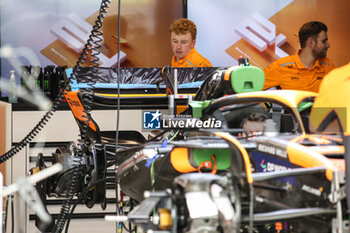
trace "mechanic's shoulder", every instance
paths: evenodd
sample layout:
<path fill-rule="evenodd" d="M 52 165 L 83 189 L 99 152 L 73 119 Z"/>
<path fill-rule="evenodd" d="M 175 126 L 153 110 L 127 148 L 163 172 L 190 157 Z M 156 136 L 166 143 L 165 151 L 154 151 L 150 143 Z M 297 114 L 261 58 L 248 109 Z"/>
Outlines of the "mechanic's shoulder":
<path fill-rule="evenodd" d="M 295 55 L 288 55 L 290 56 L 283 57 L 276 60 L 277 63 L 278 61 L 278 64 L 283 64 L 287 62 L 294 62 L 295 58 Z"/>
<path fill-rule="evenodd" d="M 328 58 L 326 57 L 322 57 L 324 58 L 319 58 L 319 61 L 321 65 L 328 66 L 333 66 L 333 62 Z"/>
<path fill-rule="evenodd" d="M 194 48 L 193 52 L 192 57 L 193 55 L 194 61 L 196 66 L 204 67 L 208 66 L 209 67 L 213 66 L 212 65 L 209 60 L 202 55 L 196 50 Z"/>
<path fill-rule="evenodd" d="M 288 64 L 295 63 L 295 61 L 293 60 L 295 60 L 293 55 L 289 55 L 291 56 L 287 56 L 282 58 L 277 59 L 270 64 L 278 67 L 282 67 Z"/>

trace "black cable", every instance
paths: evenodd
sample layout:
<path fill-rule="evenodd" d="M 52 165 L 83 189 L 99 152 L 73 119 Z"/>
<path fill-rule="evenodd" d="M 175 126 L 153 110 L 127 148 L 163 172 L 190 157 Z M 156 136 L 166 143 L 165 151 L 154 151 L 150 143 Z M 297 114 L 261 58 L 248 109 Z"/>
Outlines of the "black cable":
<path fill-rule="evenodd" d="M 3 217 L 4 217 L 3 233 L 4 232 L 6 232 L 7 224 L 8 207 L 8 205 L 10 196 L 8 196 L 6 197 L 5 208 L 5 212 Z"/>
<path fill-rule="evenodd" d="M 77 71 L 79 71 L 87 58 L 92 47 L 91 62 L 95 65 L 93 66 L 98 66 L 98 62 L 99 60 L 98 56 L 100 53 L 101 42 L 104 40 L 100 37 L 104 34 L 99 30 L 102 26 L 104 15 L 107 11 L 106 9 L 110 6 L 108 4 L 112 0 L 102 0 L 100 9 L 100 13 L 96 21 L 90 36 L 78 60 L 76 65 L 73 69 L 73 71 L 69 78 L 65 81 L 63 89 L 59 93 L 55 100 L 51 109 L 46 113 L 32 130 L 17 144 L 4 154 L 0 156 L 0 164 L 12 157 L 25 147 L 29 143 L 33 140 L 36 135 L 41 131 L 57 109 L 60 104 L 61 104 L 66 92 L 70 90 L 70 84 L 75 77 L 77 77 Z M 91 102 L 92 95 L 89 95 L 89 101 Z M 85 135 L 82 135 L 82 140 L 85 141 Z M 86 114 L 89 116 L 88 109 Z"/>
<path fill-rule="evenodd" d="M 165 130 L 155 136 L 149 140 L 148 139 L 147 143 L 150 142 L 154 141 L 161 136 L 162 136 L 167 132 L 170 130 Z"/>
<path fill-rule="evenodd" d="M 118 31 L 117 36 L 118 40 L 117 57 L 117 93 L 118 91 L 117 98 L 117 110 L 116 129 L 115 148 L 115 152 L 116 156 L 115 160 L 115 164 L 117 164 L 117 153 L 118 149 L 119 131 L 120 102 L 120 80 L 121 76 L 120 69 L 120 40 L 121 36 L 120 29 L 121 22 L 120 24 L 121 19 L 120 14 L 121 4 L 121 0 L 118 0 Z M 118 195 L 118 190 L 117 173 L 116 171 L 117 167 L 115 167 L 115 186 L 116 206 L 116 210 L 118 216 L 119 214 Z M 118 223 L 116 223 L 116 232 L 118 232 Z"/>
<path fill-rule="evenodd" d="M 102 0 L 100 11 L 90 36 L 74 68 L 72 73 L 65 82 L 64 86 L 54 101 L 52 108 L 46 113 L 32 130 L 21 141 L 8 151 L 1 156 L 0 157 L 0 164 L 12 157 L 25 147 L 29 143 L 33 140 L 33 139 L 41 130 L 51 118 L 54 113 L 55 112 L 65 96 L 65 92 L 70 90 L 70 84 L 75 77 L 77 77 L 77 73 L 81 68 L 87 58 L 91 49 L 92 49 L 91 56 L 91 61 L 96 67 L 98 65 L 100 50 L 102 40 L 101 36 L 104 34 L 99 30 L 102 26 L 104 15 L 106 13 L 109 6 L 110 0 Z M 55 232 L 58 233 L 62 231 L 65 222 L 66 216 L 69 212 L 71 199 L 72 199 L 79 174 L 79 167 L 76 163 L 77 169 L 74 170 L 70 188 L 67 195 L 68 197 L 62 206 L 60 215 L 55 226 Z M 82 156 L 86 148 L 86 125 L 83 125 L 80 136 L 81 148 L 77 150 L 79 156 Z M 85 105 L 86 109 L 85 113 L 87 117 L 86 124 L 90 121 L 91 117 L 89 112 L 91 108 L 91 104 L 89 105 Z M 91 103 L 93 96 L 91 90 L 90 93 L 86 94 L 83 103 Z M 93 89 L 93 83 L 89 82 L 90 85 Z M 12 219 L 12 225 L 14 225 L 13 218 Z M 15 230 L 13 226 L 12 231 Z M 92 78 L 90 81 L 94 81 Z M 13 210 L 13 204 L 11 208 Z M 12 215 L 14 214 L 12 210 Z"/>
<path fill-rule="evenodd" d="M 117 77 L 118 75 L 117 82 L 117 97 L 117 111 L 116 130 L 116 153 L 118 148 L 119 130 L 119 123 L 120 105 L 120 74 L 121 76 L 120 69 L 120 37 L 121 39 L 120 30 L 120 16 L 121 0 L 118 0 L 118 40 L 118 46 L 117 53 L 118 51 L 117 57 L 118 61 L 117 62 Z"/>
<path fill-rule="evenodd" d="M 51 118 L 54 113 L 57 109 L 60 104 L 61 104 L 64 97 L 64 92 L 68 90 L 70 88 L 71 78 L 70 76 L 65 82 L 64 86 L 62 90 L 57 96 L 54 101 L 51 110 L 45 113 L 45 114 L 33 129 L 18 143 L 8 151 L 1 155 L 0 158 L 0 164 L 4 162 L 12 157 L 24 148 L 27 144 L 31 142 L 39 132 L 43 129 L 46 124 Z"/>
<path fill-rule="evenodd" d="M 90 51 L 91 51 L 91 58 L 90 62 L 93 63 L 94 68 L 98 66 L 98 64 L 101 44 L 103 40 L 102 36 L 103 34 L 100 30 L 102 26 L 103 20 L 105 17 L 105 13 L 107 13 L 107 9 L 111 0 L 102 0 L 101 5 L 99 10 L 99 14 L 96 20 L 90 35 L 78 60 L 76 65 L 73 70 L 71 77 L 77 77 L 77 73 L 85 62 L 86 61 Z M 93 97 L 94 84 L 96 83 L 94 78 L 89 77 L 88 84 L 90 88 L 84 89 L 84 93 L 82 103 L 86 109 L 84 111 L 86 120 L 82 126 L 80 134 L 80 138 L 78 141 L 77 153 L 78 157 L 83 157 L 88 150 L 87 143 L 90 143 L 86 137 L 86 133 L 91 117 L 90 113 L 91 109 L 91 105 Z M 78 182 L 79 175 L 81 166 L 80 165 L 80 159 L 73 159 L 73 164 L 76 168 L 73 173 L 71 184 L 67 194 L 67 198 L 64 202 L 61 208 L 61 211 L 54 228 L 54 233 L 60 233 L 63 229 L 67 219 L 71 205 L 71 201 L 74 195 Z"/>
<path fill-rule="evenodd" d="M 128 223 L 129 227 L 126 226 L 125 222 L 123 222 L 121 223 L 123 228 L 125 231 L 130 233 L 134 231 L 136 232 L 137 227 L 135 224 L 134 228 L 131 228 L 131 222 L 129 221 Z M 129 201 L 130 208 L 129 213 L 133 208 L 133 199 L 130 198 L 128 202 L 125 203 L 128 203 Z M 123 205 L 123 209 L 125 209 L 127 206 L 128 205 Z M 124 211 L 123 212 L 124 214 Z"/>
<path fill-rule="evenodd" d="M 73 206 L 67 218 L 66 229 L 65 228 L 65 233 L 68 233 L 68 230 L 71 218 L 77 205 L 81 200 L 88 192 L 92 188 L 98 184 L 102 182 L 107 181 L 108 178 L 104 178 L 97 180 L 93 183 L 88 186 L 78 197 L 75 201 Z"/>
<path fill-rule="evenodd" d="M 71 203 L 73 197 L 77 182 L 78 179 L 76 178 L 78 177 L 80 172 L 80 168 L 78 167 L 76 168 L 74 168 L 73 174 L 73 178 L 72 178 L 70 187 L 67 194 L 67 198 L 65 199 L 63 205 L 62 203 L 60 214 L 54 227 L 53 232 L 58 233 L 60 233 L 63 229 L 67 219 L 67 215 L 68 215 L 70 209 Z"/>
<path fill-rule="evenodd" d="M 131 227 L 131 222 L 129 225 L 129 229 L 131 229 L 131 231 L 130 230 L 131 233 L 134 232 L 136 233 L 137 231 L 137 227 L 138 229 L 137 225 L 134 225 L 134 227 L 132 230 Z M 130 210 L 129 211 L 133 210 L 134 206 L 133 201 L 133 199 L 130 199 Z M 137 206 L 137 203 L 136 204 Z"/>
<path fill-rule="evenodd" d="M 14 200 L 14 196 L 12 193 L 11 198 L 11 229 L 12 227 L 11 232 L 14 233 L 14 203 L 13 198 Z"/>

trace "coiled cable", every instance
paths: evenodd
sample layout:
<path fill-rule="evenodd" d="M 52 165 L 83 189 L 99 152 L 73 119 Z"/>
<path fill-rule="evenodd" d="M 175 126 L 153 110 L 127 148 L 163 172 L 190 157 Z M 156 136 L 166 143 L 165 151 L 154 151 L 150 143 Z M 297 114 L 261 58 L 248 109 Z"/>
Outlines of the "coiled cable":
<path fill-rule="evenodd" d="M 24 138 L 8 151 L 0 156 L 0 164 L 6 161 L 12 157 L 24 148 L 27 144 L 31 142 L 39 132 L 43 129 L 46 124 L 51 118 L 61 103 L 65 96 L 65 92 L 70 90 L 70 85 L 75 78 L 77 73 L 81 68 L 82 64 L 84 64 L 87 59 L 88 51 L 92 50 L 91 61 L 94 65 L 94 66 L 98 66 L 98 62 L 99 60 L 98 56 L 100 53 L 99 48 L 100 50 L 102 40 L 101 36 L 104 34 L 99 30 L 102 26 L 104 15 L 107 12 L 108 4 L 112 1 L 108 0 L 103 0 L 100 8 L 100 12 L 94 26 L 90 36 L 80 56 L 76 65 L 73 69 L 72 73 L 64 83 L 62 89 L 57 96 L 53 102 L 51 110 L 47 111 L 37 124 Z M 84 141 L 86 135 L 81 135 Z M 90 99 L 91 103 L 91 94 L 90 97 L 85 97 Z"/>
<path fill-rule="evenodd" d="M 21 150 L 34 139 L 37 134 L 41 131 L 57 109 L 65 96 L 66 91 L 70 91 L 70 85 L 77 75 L 86 60 L 91 50 L 91 58 L 90 62 L 97 68 L 98 64 L 101 44 L 103 40 L 102 37 L 103 33 L 100 31 L 103 21 L 111 0 L 102 0 L 98 16 L 96 20 L 88 40 L 76 64 L 73 68 L 73 72 L 72 73 L 65 82 L 63 87 L 54 101 L 52 107 L 41 119 L 37 124 L 23 139 L 7 152 L 0 156 L 0 164 L 11 158 Z M 66 221 L 70 208 L 72 199 L 74 195 L 78 181 L 81 167 L 80 163 L 80 159 L 77 159 L 73 165 L 75 167 L 70 187 L 67 194 L 67 198 L 61 207 L 61 211 L 54 229 L 54 233 L 60 233 L 62 230 Z M 91 88 L 83 90 L 85 91 L 83 98 L 83 104 L 85 108 L 86 120 L 80 132 L 79 146 L 77 150 L 77 154 L 79 157 L 83 156 L 87 150 L 87 144 L 86 133 L 87 125 L 91 118 L 90 116 L 91 104 L 93 97 L 94 78 L 90 78 L 88 82 Z"/>
<path fill-rule="evenodd" d="M 97 19 L 94 25 L 88 40 L 87 41 L 75 67 L 74 67 L 71 75 L 77 77 L 77 74 L 80 70 L 83 65 L 87 60 L 90 51 L 91 53 L 91 58 L 90 62 L 92 63 L 92 67 L 97 67 L 99 64 L 99 58 L 98 56 L 100 53 L 101 44 L 103 40 L 102 37 L 103 33 L 100 30 L 102 26 L 103 22 L 103 18 L 105 18 L 105 14 L 107 13 L 107 9 L 111 0 L 102 0 L 102 1 Z M 90 88 L 83 89 L 82 103 L 84 106 L 84 110 L 86 120 L 85 120 L 80 133 L 80 138 L 79 143 L 81 146 L 81 150 L 77 152 L 81 157 L 83 154 L 78 152 L 85 151 L 88 140 L 86 137 L 86 131 L 88 127 L 88 124 L 91 119 L 91 115 L 90 113 L 94 95 L 94 86 L 96 82 L 94 77 L 88 77 L 87 83 Z"/>
<path fill-rule="evenodd" d="M 70 187 L 67 194 L 67 198 L 65 199 L 63 205 L 62 203 L 60 214 L 54 227 L 53 232 L 57 233 L 62 232 L 63 229 L 67 219 L 68 213 L 69 213 L 73 197 L 75 192 L 75 188 L 77 185 L 79 175 L 80 171 L 80 167 L 75 167 L 73 173 L 73 178 L 72 178 Z"/>
<path fill-rule="evenodd" d="M 67 218 L 67 223 L 65 231 L 65 233 L 68 233 L 68 229 L 70 222 L 72 216 L 77 205 L 80 203 L 84 196 L 85 195 L 89 192 L 91 188 L 93 188 L 98 184 L 102 182 L 106 182 L 107 178 L 104 178 L 97 180 L 93 183 L 88 186 L 78 197 L 74 202 L 74 204 Z"/>
<path fill-rule="evenodd" d="M 102 26 L 103 21 L 111 0 L 102 0 L 102 1 L 97 19 L 94 25 L 88 40 L 80 56 L 76 65 L 73 69 L 71 76 L 77 77 L 77 74 L 80 70 L 83 64 L 87 61 L 87 57 L 91 50 L 91 59 L 90 61 L 93 65 L 93 67 L 97 67 L 98 65 L 100 51 L 99 50 L 103 41 L 102 36 L 103 34 L 100 30 Z M 77 155 L 78 157 L 82 157 L 87 154 L 88 149 L 88 145 L 89 141 L 86 137 L 86 133 L 88 126 L 88 124 L 91 119 L 90 113 L 94 90 L 95 78 L 89 77 L 88 84 L 90 88 L 85 89 L 83 90 L 82 103 L 84 105 L 85 111 L 84 109 L 86 119 L 83 124 L 80 133 L 80 139 L 78 140 Z M 80 159 L 75 159 L 73 165 L 76 167 L 74 171 L 70 187 L 67 196 L 67 198 L 62 205 L 60 214 L 58 218 L 53 233 L 61 233 L 67 220 L 72 201 L 78 182 L 80 170 L 82 166 L 80 164 Z"/>
<path fill-rule="evenodd" d="M 64 89 L 58 94 L 53 103 L 52 109 L 47 112 L 46 113 L 32 130 L 18 143 L 8 151 L 4 153 L 4 154 L 0 156 L 0 164 L 6 161 L 12 157 L 24 148 L 27 144 L 31 142 L 35 137 L 44 127 L 48 121 L 49 121 L 56 110 L 61 103 L 64 97 L 64 92 L 70 89 L 71 78 L 70 78 L 66 80 L 65 79 Z"/>

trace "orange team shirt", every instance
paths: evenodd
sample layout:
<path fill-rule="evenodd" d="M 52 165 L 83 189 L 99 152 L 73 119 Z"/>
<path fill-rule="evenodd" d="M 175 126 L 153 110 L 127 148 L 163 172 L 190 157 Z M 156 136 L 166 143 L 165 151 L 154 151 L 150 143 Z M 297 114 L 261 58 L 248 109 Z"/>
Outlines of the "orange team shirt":
<path fill-rule="evenodd" d="M 205 58 L 196 51 L 195 48 L 192 48 L 189 54 L 185 57 L 177 61 L 175 56 L 172 57 L 171 66 L 172 67 L 212 67 L 212 64 Z"/>
<path fill-rule="evenodd" d="M 327 58 L 318 58 L 314 65 L 311 69 L 304 67 L 300 60 L 299 55 L 300 49 L 297 54 L 278 59 L 272 63 L 264 69 L 265 76 L 265 80 L 264 89 L 280 86 L 282 90 L 283 89 L 304 90 L 309 91 L 318 92 L 321 82 L 324 76 L 331 71 L 334 67 L 333 63 Z"/>

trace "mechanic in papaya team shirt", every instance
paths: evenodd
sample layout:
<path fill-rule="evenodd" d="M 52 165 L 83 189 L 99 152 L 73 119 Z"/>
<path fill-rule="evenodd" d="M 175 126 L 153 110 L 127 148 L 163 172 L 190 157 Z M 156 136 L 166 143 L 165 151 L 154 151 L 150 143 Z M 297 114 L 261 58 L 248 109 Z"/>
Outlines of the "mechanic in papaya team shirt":
<path fill-rule="evenodd" d="M 175 20 L 170 26 L 171 38 L 171 44 L 174 55 L 172 58 L 171 65 L 173 67 L 210 67 L 212 66 L 210 62 L 195 50 L 196 36 L 197 32 L 196 25 L 190 20 L 183 18 Z"/>
<path fill-rule="evenodd" d="M 264 89 L 275 87 L 282 89 L 304 90 L 318 92 L 320 84 L 324 76 L 331 71 L 334 67 L 333 63 L 326 56 L 328 48 L 330 48 L 330 44 L 328 40 L 327 31 L 327 27 L 324 23 L 317 21 L 312 21 L 304 24 L 299 31 L 299 39 L 301 48 L 297 53 L 297 54 L 278 59 L 264 69 L 265 75 L 265 82 Z"/>

